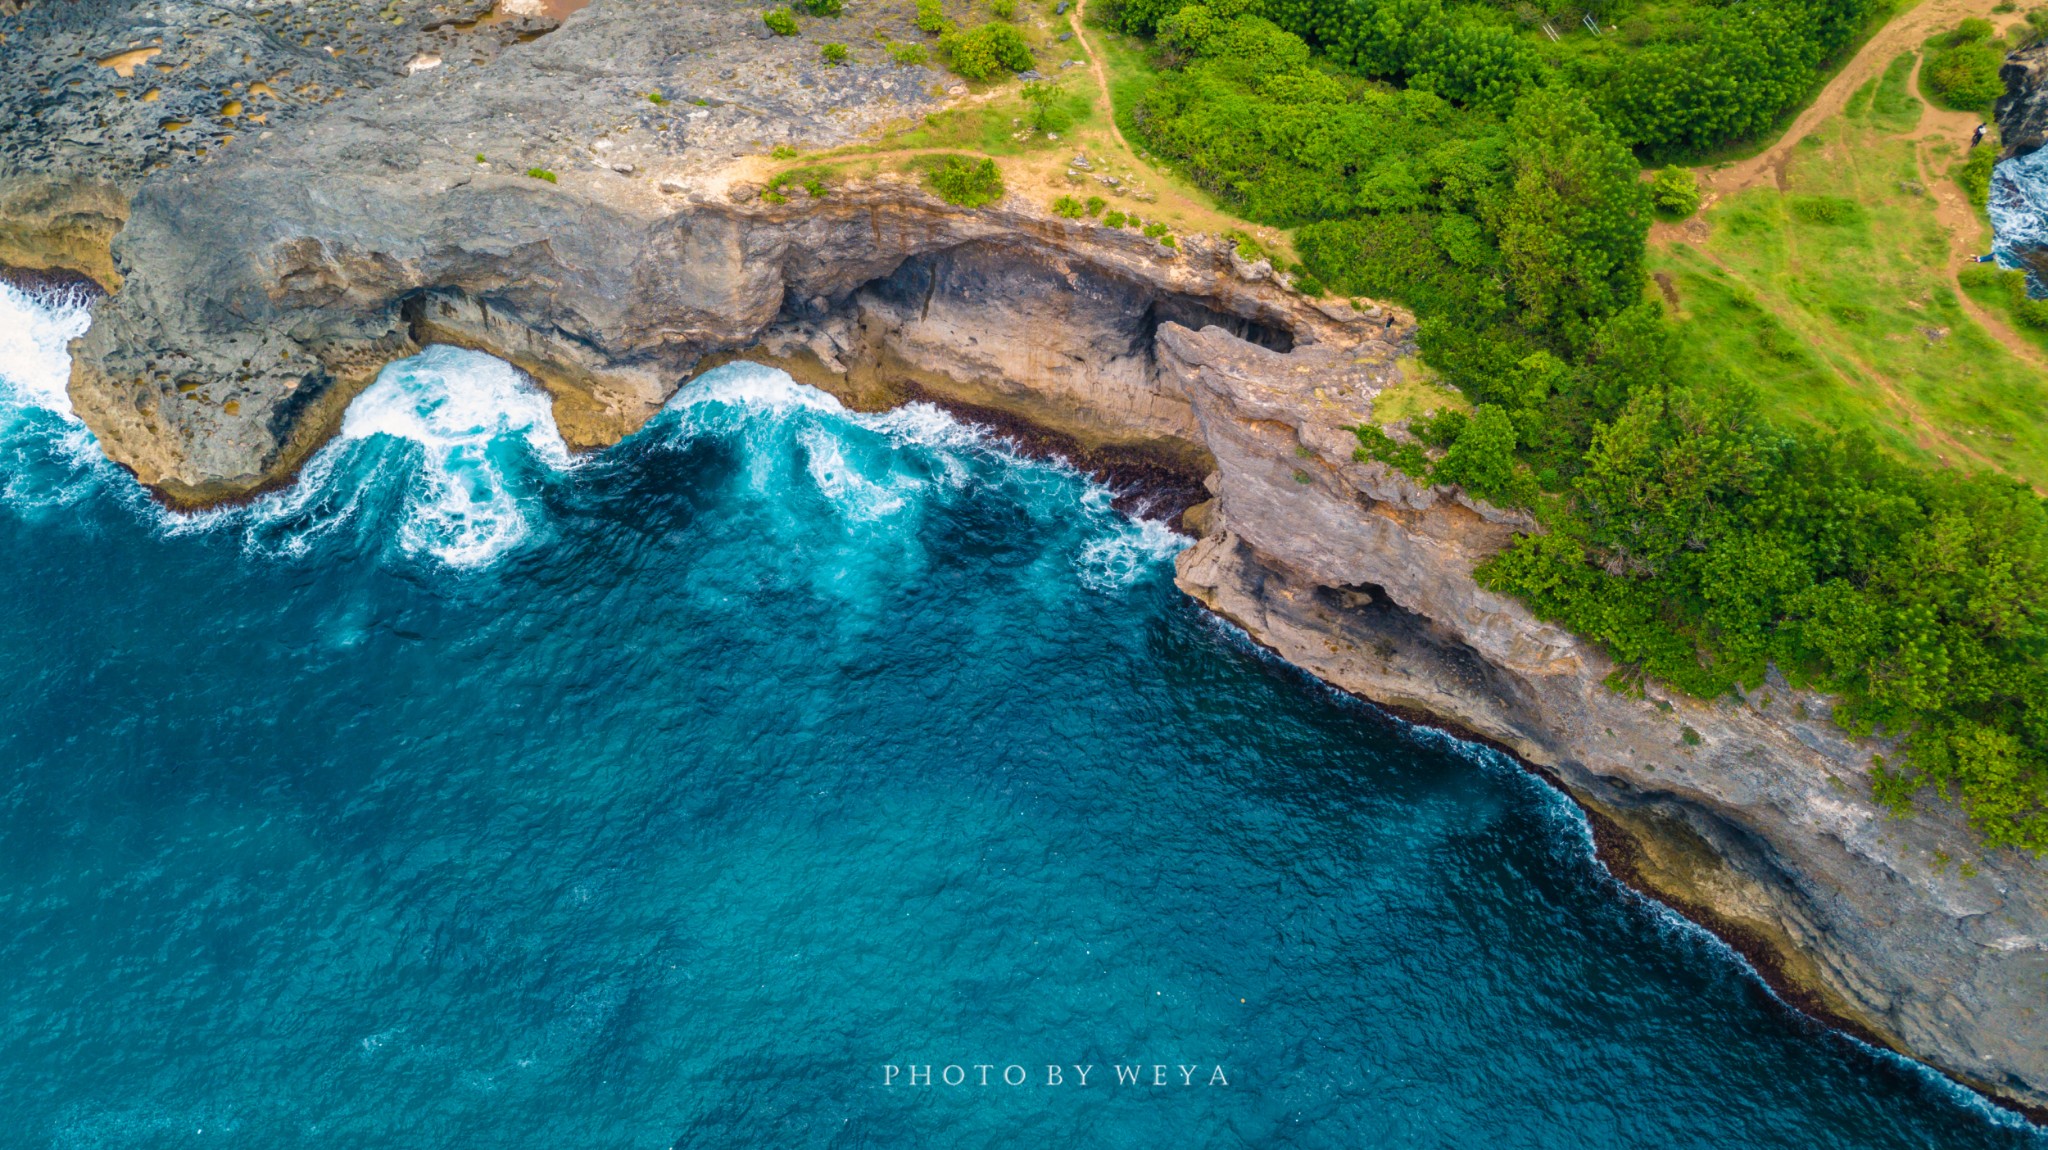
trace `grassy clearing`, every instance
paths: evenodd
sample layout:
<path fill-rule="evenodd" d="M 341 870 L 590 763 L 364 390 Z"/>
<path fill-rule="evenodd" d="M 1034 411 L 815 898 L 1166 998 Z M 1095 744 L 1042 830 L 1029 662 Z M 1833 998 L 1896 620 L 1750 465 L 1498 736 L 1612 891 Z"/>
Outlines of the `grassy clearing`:
<path fill-rule="evenodd" d="M 1061 83 L 1061 94 L 1054 109 L 1058 118 L 1054 133 L 1063 138 L 1056 140 L 1045 134 L 1027 131 L 1033 110 L 1017 92 L 1008 92 L 981 106 L 950 109 L 933 114 L 920 125 L 865 149 L 871 151 L 934 148 L 971 150 L 994 156 L 1018 156 L 1070 146 L 1064 137 L 1095 125 L 1098 115 L 1093 87 L 1085 75 L 1075 76 L 1071 72 Z"/>
<path fill-rule="evenodd" d="M 1694 371 L 1724 371 L 1758 387 L 1770 409 L 1836 429 L 1862 428 L 1902 455 L 1964 467 L 1992 466 L 2048 489 L 2048 382 L 1965 315 L 1954 291 L 1949 243 L 1925 181 L 1947 178 L 1945 172 L 1921 172 L 1913 137 L 1896 134 L 1919 123 L 1918 104 L 1905 89 L 1912 65 L 1908 54 L 1796 149 L 1786 171 L 1786 190 L 1754 189 L 1710 209 L 1711 236 L 1700 249 L 1681 242 L 1652 245 L 1649 265 L 1679 323 L 1686 361 Z M 1960 148 L 1928 147 L 1936 164 L 1959 162 Z"/>
<path fill-rule="evenodd" d="M 1383 426 L 1446 410 L 1468 415 L 1474 410 L 1468 399 L 1453 387 L 1439 380 L 1436 373 L 1410 355 L 1397 361 L 1401 381 L 1382 391 L 1372 399 L 1372 422 Z"/>

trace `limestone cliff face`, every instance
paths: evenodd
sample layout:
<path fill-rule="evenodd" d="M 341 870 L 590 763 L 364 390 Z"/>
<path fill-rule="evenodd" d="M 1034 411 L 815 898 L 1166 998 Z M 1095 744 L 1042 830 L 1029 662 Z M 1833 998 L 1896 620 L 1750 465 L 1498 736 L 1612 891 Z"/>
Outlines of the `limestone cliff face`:
<path fill-rule="evenodd" d="M 1289 660 L 1344 689 L 1499 743 L 1558 780 L 1592 810 L 1615 868 L 1743 947 L 1796 1002 L 2013 1100 L 2048 1106 L 2048 868 L 2014 855 L 1981 856 L 1951 809 L 1890 821 L 1868 799 L 1869 752 L 1828 722 L 1826 701 L 1776 685 L 1740 703 L 1612 693 L 1602 654 L 1475 584 L 1470 572 L 1526 522 L 1352 458 L 1351 433 L 1412 348 L 1412 321 L 1397 309 L 1311 302 L 1196 236 L 1176 252 L 1134 235 L 1051 218 L 1018 201 L 960 212 L 885 169 L 779 205 L 757 196 L 748 161 L 773 143 L 837 144 L 940 103 L 924 68 L 822 68 L 806 47 L 766 36 L 753 9 L 599 0 L 535 42 L 447 40 L 445 22 L 480 5 L 410 6 L 359 53 L 305 50 L 345 29 L 346 3 L 285 15 L 334 23 L 281 35 L 250 12 L 179 0 L 32 7 L 27 31 L 0 44 L 0 74 L 34 75 L 0 122 L 0 264 L 74 267 L 117 289 L 74 352 L 73 402 L 108 452 L 170 500 L 195 503 L 245 495 L 288 479 L 381 365 L 436 340 L 483 348 L 521 365 L 550 389 L 565 438 L 595 448 L 635 428 L 695 371 L 737 353 L 767 357 L 865 407 L 919 395 L 1051 434 L 1063 451 L 1210 485 L 1216 496 L 1185 519 L 1204 538 L 1179 561 L 1182 588 Z M 208 134 L 168 141 L 137 89 L 94 52 L 151 48 L 162 95 Z M 229 118 L 220 91 L 243 94 Z"/>
<path fill-rule="evenodd" d="M 1828 720 L 1827 700 L 1776 683 L 1744 700 L 1699 701 L 1657 690 L 1638 700 L 1605 687 L 1612 663 L 1597 650 L 1473 582 L 1472 568 L 1507 542 L 1514 521 L 1444 490 L 1425 490 L 1381 464 L 1353 462 L 1350 426 L 1368 413 L 1373 382 L 1339 355 L 1309 348 L 1284 357 L 1211 331 L 1164 328 L 1158 358 L 1190 398 L 1218 467 L 1215 528 L 1179 561 L 1179 585 L 1285 658 L 1341 688 L 1483 736 L 1549 773 L 1625 836 L 1627 877 L 1732 938 L 1797 1002 L 1958 1076 L 2037 1107 L 2048 1100 L 2048 1026 L 2041 989 L 2048 967 L 2048 868 L 2010 852 L 1981 857 L 1952 809 L 1935 807 L 1901 822 L 1869 800 L 1870 745 L 1852 741 Z M 1974 875 L 1943 860 L 1973 858 Z"/>

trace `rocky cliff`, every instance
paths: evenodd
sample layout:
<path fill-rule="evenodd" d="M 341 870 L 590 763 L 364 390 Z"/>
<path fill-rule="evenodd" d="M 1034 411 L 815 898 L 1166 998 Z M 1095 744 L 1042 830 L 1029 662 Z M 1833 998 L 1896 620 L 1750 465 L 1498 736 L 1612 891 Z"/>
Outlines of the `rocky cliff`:
<path fill-rule="evenodd" d="M 390 4 L 375 35 L 346 2 L 275 12 L 166 1 L 66 0 L 0 24 L 0 74 L 31 77 L 0 97 L 35 114 L 0 119 L 0 263 L 77 268 L 115 289 L 74 353 L 73 401 L 109 453 L 171 501 L 206 503 L 285 482 L 382 364 L 433 340 L 484 348 L 519 364 L 550 389 L 567 439 L 595 448 L 636 427 L 693 372 L 736 352 L 768 357 L 866 407 L 920 395 L 1045 436 L 1088 462 L 1214 493 L 1185 519 L 1203 538 L 1180 559 L 1180 585 L 1283 657 L 1340 687 L 1499 744 L 1557 780 L 1590 808 L 1616 870 L 1731 939 L 1797 1004 L 2020 1103 L 2048 1106 L 2048 871 L 2025 857 L 1980 856 L 1951 810 L 1891 821 L 1868 800 L 1869 753 L 1830 724 L 1826 700 L 1774 685 L 1750 698 L 1709 701 L 1610 692 L 1603 655 L 1476 585 L 1470 571 L 1526 523 L 1352 458 L 1351 433 L 1412 350 L 1412 323 L 1398 309 L 1307 301 L 1224 247 L 1192 238 L 1178 250 L 1008 201 L 971 213 L 948 207 L 884 163 L 775 203 L 759 194 L 760 152 L 775 143 L 840 144 L 948 99 L 932 72 L 874 64 L 822 68 L 811 45 L 768 37 L 753 9 L 601 0 L 561 22 L 502 35 L 472 9 Z"/>

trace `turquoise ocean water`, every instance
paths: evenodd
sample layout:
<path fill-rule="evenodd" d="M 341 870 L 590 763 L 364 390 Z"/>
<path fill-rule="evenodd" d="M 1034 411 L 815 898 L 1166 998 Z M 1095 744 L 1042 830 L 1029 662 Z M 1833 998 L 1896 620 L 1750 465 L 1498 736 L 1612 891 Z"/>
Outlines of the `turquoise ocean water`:
<path fill-rule="evenodd" d="M 1103 490 L 924 407 L 860 416 L 766 368 L 735 364 L 690 384 L 646 430 L 596 456 L 565 452 L 540 395 L 498 361 L 441 348 L 388 368 L 294 488 L 231 511 L 183 517 L 159 510 L 100 455 L 63 400 L 63 342 L 88 322 L 82 307 L 0 290 L 0 1146 L 67 1147 L 2002 1147 L 2042 1145 L 2037 1132 L 1922 1069 L 1837 1036 L 1783 1009 L 1729 950 L 1615 885 L 1570 806 L 1498 756 L 1392 722 L 1266 658 L 1172 589 L 1173 534 L 1117 515 Z"/>

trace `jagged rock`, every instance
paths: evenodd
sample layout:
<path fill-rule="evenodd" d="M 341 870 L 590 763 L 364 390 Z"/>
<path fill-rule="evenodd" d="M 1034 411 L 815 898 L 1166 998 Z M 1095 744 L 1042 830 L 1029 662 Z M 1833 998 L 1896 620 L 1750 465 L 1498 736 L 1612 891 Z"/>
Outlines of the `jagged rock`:
<path fill-rule="evenodd" d="M 1999 71 L 2007 91 L 1995 102 L 1994 117 L 1999 127 L 2005 157 L 2029 154 L 2038 149 L 2048 137 L 2048 92 L 2044 92 L 2044 80 L 2048 80 L 2048 41 L 2010 53 Z"/>
<path fill-rule="evenodd" d="M 1502 744 L 1555 778 L 1634 844 L 1624 875 L 1735 941 L 1793 1002 L 1986 1088 L 2038 1107 L 2048 1096 L 2048 1043 L 2037 1005 L 2048 967 L 2048 868 L 2024 854 L 1981 856 L 1972 875 L 1941 865 L 1975 839 L 1953 808 L 1930 809 L 1898 822 L 1870 798 L 1871 744 L 1853 740 L 1827 720 L 1829 702 L 1774 679 L 1751 698 L 1699 701 L 1649 688 L 1649 700 L 1622 695 L 1603 685 L 1615 666 L 1599 650 L 1474 582 L 1472 568 L 1532 524 L 1353 458 L 1349 428 L 1367 417 L 1384 365 L 1360 367 L 1325 347 L 1298 348 L 1286 356 L 1210 331 L 1163 325 L 1156 344 L 1162 367 L 1185 387 L 1218 467 L 1218 502 L 1207 537 L 1178 560 L 1179 585 L 1290 661 L 1342 688 Z"/>

